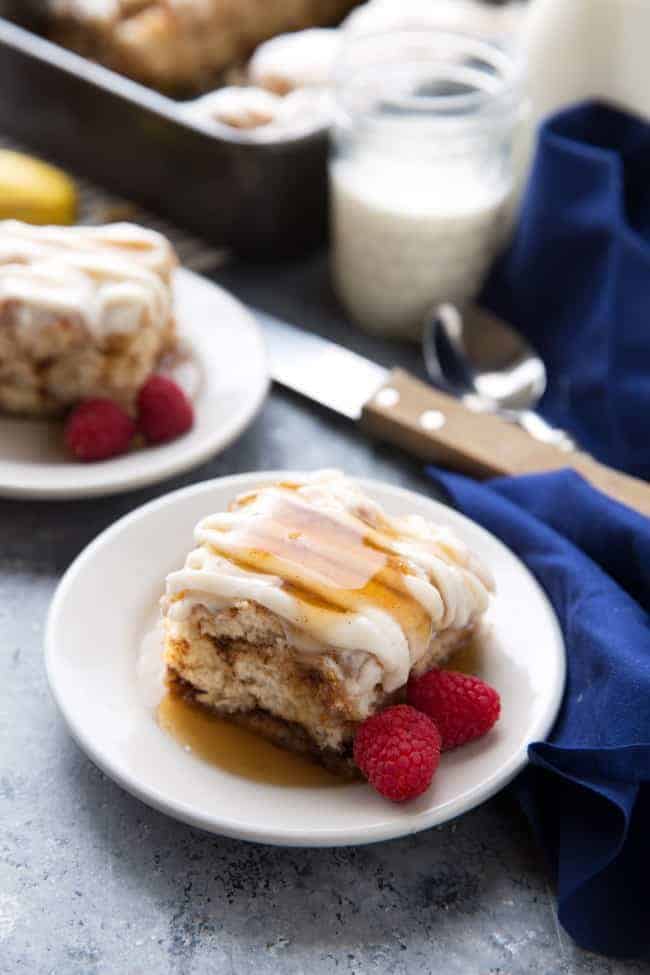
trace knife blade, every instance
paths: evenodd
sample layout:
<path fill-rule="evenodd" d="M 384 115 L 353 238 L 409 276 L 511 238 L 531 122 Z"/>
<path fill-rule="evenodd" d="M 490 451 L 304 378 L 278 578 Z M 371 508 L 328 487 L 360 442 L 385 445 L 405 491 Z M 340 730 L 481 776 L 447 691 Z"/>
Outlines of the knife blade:
<path fill-rule="evenodd" d="M 361 420 L 364 405 L 372 398 L 389 376 L 388 370 L 345 348 L 312 333 L 300 330 L 264 312 L 254 310 L 262 324 L 267 341 L 271 372 L 274 381 L 353 420 Z"/>
<path fill-rule="evenodd" d="M 407 450 L 425 460 L 478 477 L 526 474 L 572 467 L 605 493 L 650 517 L 650 485 L 601 464 L 588 455 L 578 452 L 569 455 L 556 447 L 535 440 L 524 430 L 490 413 L 476 413 L 469 410 L 456 399 L 397 368 L 389 370 L 339 345 L 261 311 L 254 310 L 263 330 L 269 353 L 271 373 L 274 381 L 358 423 L 368 434 Z"/>

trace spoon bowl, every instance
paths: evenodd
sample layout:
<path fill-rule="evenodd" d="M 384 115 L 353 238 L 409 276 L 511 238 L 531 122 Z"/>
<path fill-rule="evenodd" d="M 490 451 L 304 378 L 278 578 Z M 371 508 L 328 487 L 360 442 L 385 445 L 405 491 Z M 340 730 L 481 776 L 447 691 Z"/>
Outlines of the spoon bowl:
<path fill-rule="evenodd" d="M 534 410 L 546 388 L 546 369 L 540 357 L 521 335 L 497 317 L 476 305 L 468 305 L 460 309 L 447 303 L 436 308 L 424 327 L 423 352 L 428 375 L 435 385 L 460 398 L 469 408 L 479 412 L 495 412 L 520 425 L 539 440 L 554 444 L 564 450 L 572 450 L 576 446 L 566 433 L 550 426 Z"/>

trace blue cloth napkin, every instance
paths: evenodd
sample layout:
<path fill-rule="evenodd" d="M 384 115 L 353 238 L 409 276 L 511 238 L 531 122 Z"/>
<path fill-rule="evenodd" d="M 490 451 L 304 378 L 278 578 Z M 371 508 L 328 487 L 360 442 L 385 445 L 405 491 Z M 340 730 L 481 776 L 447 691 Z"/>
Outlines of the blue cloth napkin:
<path fill-rule="evenodd" d="M 483 486 L 463 477 L 430 469 L 431 476 L 444 487 L 457 507 L 502 539 L 527 564 L 547 593 L 561 622 L 567 649 L 568 676 L 562 708 L 549 740 L 529 746 L 530 765 L 513 786 L 546 852 L 556 878 L 559 920 L 583 948 L 615 956 L 640 956 L 650 951 L 650 574 L 650 521 L 596 491 L 574 472 L 566 471 L 494 480 Z M 532 634 L 530 652 L 536 652 Z"/>
<path fill-rule="evenodd" d="M 650 126 L 640 119 L 600 103 L 589 102 L 551 116 L 542 127 L 534 163 L 513 244 L 492 272 L 481 301 L 524 333 L 540 353 L 548 368 L 549 385 L 540 409 L 552 423 L 572 431 L 583 447 L 608 464 L 650 478 Z"/>
<path fill-rule="evenodd" d="M 559 921 L 582 947 L 614 956 L 642 956 L 650 953 L 650 600 L 650 521 L 603 496 L 570 471 L 495 480 L 486 485 L 431 470 L 459 508 L 502 538 L 533 571 L 552 601 L 564 633 L 568 658 L 568 679 L 561 712 L 548 741 L 530 745 L 530 765 L 513 786 L 549 858 L 557 883 Z M 537 151 L 514 240 L 489 277 L 481 301 L 524 333 L 546 361 L 549 384 L 540 408 L 550 421 L 573 432 L 580 444 L 605 462 L 638 475 L 650 476 L 650 126 L 634 116 L 592 101 L 551 116 L 541 128 Z"/>

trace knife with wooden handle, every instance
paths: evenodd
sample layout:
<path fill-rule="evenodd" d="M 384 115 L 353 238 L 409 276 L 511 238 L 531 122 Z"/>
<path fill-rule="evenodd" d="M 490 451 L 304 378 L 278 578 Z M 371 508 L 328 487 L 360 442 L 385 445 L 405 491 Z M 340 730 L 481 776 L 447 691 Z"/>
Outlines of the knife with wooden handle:
<path fill-rule="evenodd" d="M 650 484 L 606 467 L 584 453 L 569 453 L 534 439 L 526 431 L 494 414 L 473 412 L 457 400 L 399 369 L 390 371 L 351 351 L 313 334 L 286 324 L 262 312 L 258 313 L 269 348 L 272 375 L 275 381 L 357 422 L 371 435 L 396 445 L 427 461 L 480 478 L 503 475 L 514 475 L 573 468 L 604 493 L 650 517 Z"/>

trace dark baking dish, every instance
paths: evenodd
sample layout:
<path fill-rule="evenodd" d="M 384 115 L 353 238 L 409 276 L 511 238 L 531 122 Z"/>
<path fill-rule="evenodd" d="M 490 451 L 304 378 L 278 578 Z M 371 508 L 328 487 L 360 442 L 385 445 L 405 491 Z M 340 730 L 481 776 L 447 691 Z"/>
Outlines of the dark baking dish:
<path fill-rule="evenodd" d="M 236 131 L 212 135 L 179 118 L 177 102 L 118 75 L 45 40 L 37 32 L 36 0 L 0 0 L 0 129 L 61 164 L 211 240 L 247 256 L 285 257 L 298 255 L 319 244 L 325 237 L 327 202 L 327 134 L 324 130 L 272 143 L 252 143 Z"/>

